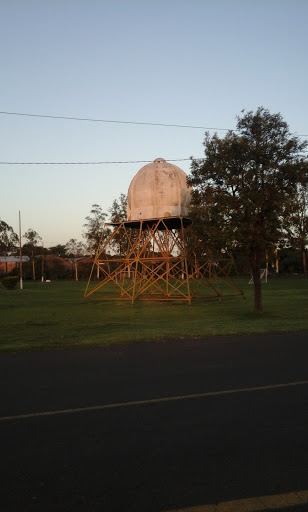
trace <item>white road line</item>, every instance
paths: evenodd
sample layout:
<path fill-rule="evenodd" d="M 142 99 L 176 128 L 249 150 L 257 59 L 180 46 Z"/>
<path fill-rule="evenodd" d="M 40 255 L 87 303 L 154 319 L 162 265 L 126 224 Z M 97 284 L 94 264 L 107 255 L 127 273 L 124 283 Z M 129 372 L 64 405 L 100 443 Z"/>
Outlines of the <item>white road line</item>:
<path fill-rule="evenodd" d="M 40 417 L 60 415 L 103 410 L 135 406 L 157 404 L 155 403 L 173 402 L 183 400 L 206 398 L 243 393 L 255 392 L 288 388 L 299 386 L 308 385 L 308 380 L 303 381 L 299 381 L 284 383 L 263 386 L 255 387 L 239 388 L 227 390 L 190 394 L 141 400 L 121 402 L 76 408 L 74 408 L 36 412 L 7 416 L 0 416 L 0 421 L 7 421 Z"/>
<path fill-rule="evenodd" d="M 279 494 L 254 497 L 230 501 L 221 502 L 217 504 L 209 504 L 193 506 L 190 507 L 173 509 L 165 512 L 259 512 L 267 510 L 278 510 L 285 507 L 291 506 L 302 505 L 308 503 L 308 490 L 302 490 L 298 491 Z"/>

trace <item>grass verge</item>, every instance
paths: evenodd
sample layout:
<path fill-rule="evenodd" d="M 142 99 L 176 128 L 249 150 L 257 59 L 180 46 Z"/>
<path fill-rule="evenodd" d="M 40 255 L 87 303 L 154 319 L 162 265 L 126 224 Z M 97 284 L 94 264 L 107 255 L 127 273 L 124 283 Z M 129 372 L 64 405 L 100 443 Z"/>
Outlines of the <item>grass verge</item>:
<path fill-rule="evenodd" d="M 50 283 L 32 282 L 24 282 L 24 290 L 7 290 L 0 286 L 0 351 L 20 351 L 78 347 L 170 339 L 192 338 L 225 335 L 262 333 L 308 331 L 308 280 L 301 277 L 294 278 L 273 278 L 263 285 L 263 299 L 264 313 L 260 315 L 253 314 L 253 286 L 249 285 L 247 277 L 238 281 L 247 298 L 237 297 L 226 297 L 220 304 L 215 298 L 189 305 L 185 303 L 137 302 L 133 305 L 118 300 L 107 302 L 103 301 L 83 302 L 84 282 L 54 282 Z"/>

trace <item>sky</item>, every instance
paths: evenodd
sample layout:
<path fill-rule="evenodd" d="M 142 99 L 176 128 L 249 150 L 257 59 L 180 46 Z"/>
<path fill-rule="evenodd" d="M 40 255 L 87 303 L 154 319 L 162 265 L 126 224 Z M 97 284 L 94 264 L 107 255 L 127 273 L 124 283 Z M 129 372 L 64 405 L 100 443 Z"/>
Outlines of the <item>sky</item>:
<path fill-rule="evenodd" d="M 203 140 L 206 129 L 224 136 L 224 129 L 233 129 L 242 110 L 253 111 L 262 106 L 274 113 L 280 112 L 292 132 L 308 140 L 307 92 L 308 0 L 52 0 L 0 0 L 0 112 L 0 129 L 0 183 L 0 219 L 8 223 L 18 233 L 20 211 L 22 235 L 31 227 L 41 236 L 45 247 L 66 243 L 72 238 L 83 241 L 84 224 L 93 204 L 98 204 L 106 214 L 114 200 L 127 193 L 130 182 L 145 162 L 160 157 L 171 161 L 190 174 L 190 157 L 200 158 L 204 156 Z M 121 121 L 125 123 L 70 120 L 7 114 L 11 113 Z M 160 126 L 154 124 L 187 125 L 200 128 L 187 128 Z M 84 165 L 85 162 L 128 162 Z M 35 162 L 47 162 L 49 165 L 30 165 Z"/>

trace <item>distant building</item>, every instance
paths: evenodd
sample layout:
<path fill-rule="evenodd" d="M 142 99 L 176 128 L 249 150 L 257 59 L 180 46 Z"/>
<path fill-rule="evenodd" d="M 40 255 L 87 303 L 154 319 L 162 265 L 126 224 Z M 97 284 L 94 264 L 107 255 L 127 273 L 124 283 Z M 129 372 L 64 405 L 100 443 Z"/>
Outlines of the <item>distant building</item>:
<path fill-rule="evenodd" d="M 0 274 L 1 274 L 5 273 L 6 274 L 11 272 L 14 268 L 19 267 L 20 261 L 20 260 L 19 256 L 0 256 Z M 22 256 L 22 262 L 24 263 L 29 261 L 31 259 L 27 256 Z"/>

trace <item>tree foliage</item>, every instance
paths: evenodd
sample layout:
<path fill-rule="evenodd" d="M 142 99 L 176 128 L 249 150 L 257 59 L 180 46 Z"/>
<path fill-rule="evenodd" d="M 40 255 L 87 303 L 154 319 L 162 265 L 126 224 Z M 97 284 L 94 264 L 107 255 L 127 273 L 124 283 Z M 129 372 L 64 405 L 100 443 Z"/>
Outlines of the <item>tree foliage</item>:
<path fill-rule="evenodd" d="M 296 200 L 294 203 L 294 207 L 290 219 L 289 236 L 289 240 L 292 246 L 296 248 L 300 249 L 302 257 L 302 262 L 304 271 L 304 275 L 307 276 L 307 272 L 306 249 L 308 245 L 308 185 L 302 183 L 297 186 Z"/>
<path fill-rule="evenodd" d="M 122 222 L 127 220 L 127 195 L 121 193 L 119 199 L 114 199 L 112 206 L 109 211 L 111 222 L 118 223 Z M 116 233 L 112 239 L 111 244 L 112 249 L 115 254 L 123 256 L 127 253 L 128 243 L 127 232 L 122 229 L 117 233 Z"/>
<path fill-rule="evenodd" d="M 109 233 L 109 229 L 105 229 L 105 223 L 107 218 L 107 214 L 103 212 L 101 206 L 93 204 L 89 216 L 87 216 L 85 220 L 87 221 L 84 225 L 85 231 L 83 235 L 86 240 L 89 252 L 92 255 L 94 255 L 100 245 L 105 239 Z"/>
<path fill-rule="evenodd" d="M 45 254 L 49 253 L 49 254 L 63 258 L 65 258 L 67 255 L 66 249 L 66 245 L 62 244 L 57 244 L 57 245 L 49 247 L 49 249 L 44 251 L 47 253 Z"/>
<path fill-rule="evenodd" d="M 201 253 L 205 244 L 214 247 L 237 247 L 246 249 L 254 281 L 255 299 L 255 312 L 262 312 L 262 302 L 260 273 L 261 261 L 266 249 L 274 245 L 284 236 L 296 198 L 298 183 L 304 183 L 308 175 L 303 151 L 308 144 L 291 135 L 288 126 L 280 114 L 272 114 L 261 106 L 255 112 L 242 112 L 242 116 L 237 118 L 237 130 L 228 132 L 224 138 L 206 133 L 204 144 L 206 157 L 202 160 L 192 160 L 189 183 L 193 188 L 191 214 L 196 245 Z"/>
<path fill-rule="evenodd" d="M 10 226 L 5 222 L 1 220 L 0 221 L 0 254 L 6 256 L 15 251 L 18 246 L 19 242 L 19 240 L 18 236 L 14 231 L 12 227 Z"/>
<path fill-rule="evenodd" d="M 110 209 L 109 210 L 111 222 L 119 222 L 127 220 L 127 197 L 125 194 L 121 193 L 119 199 L 115 199 Z"/>
<path fill-rule="evenodd" d="M 25 234 L 22 236 L 27 240 L 27 244 L 23 246 L 23 252 L 27 253 L 28 252 L 31 258 L 32 266 L 32 277 L 34 281 L 36 279 L 35 264 L 35 252 L 37 252 L 38 246 L 39 243 L 42 239 L 38 233 L 34 230 L 30 228 L 29 228 Z"/>
<path fill-rule="evenodd" d="M 67 243 L 65 247 L 67 256 L 70 258 L 72 263 L 73 263 L 74 267 L 75 280 L 78 281 L 78 262 L 77 264 L 78 259 L 84 256 L 85 250 L 84 244 L 82 242 L 78 242 L 77 240 L 72 238 Z"/>
<path fill-rule="evenodd" d="M 25 234 L 23 236 L 27 241 L 27 243 L 31 245 L 33 247 L 37 247 L 38 245 L 42 240 L 41 236 L 34 230 L 30 228 L 29 228 Z"/>
<path fill-rule="evenodd" d="M 72 238 L 66 243 L 65 248 L 65 252 L 67 257 L 72 258 L 79 258 L 84 256 L 85 254 L 85 247 L 83 243 Z"/>

